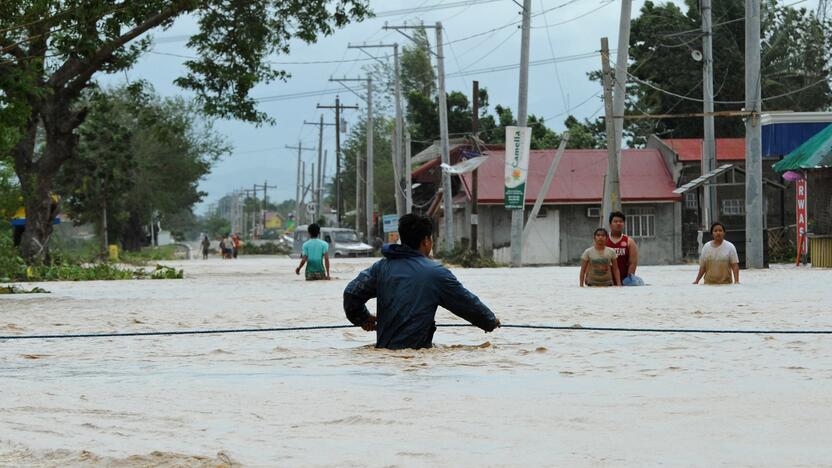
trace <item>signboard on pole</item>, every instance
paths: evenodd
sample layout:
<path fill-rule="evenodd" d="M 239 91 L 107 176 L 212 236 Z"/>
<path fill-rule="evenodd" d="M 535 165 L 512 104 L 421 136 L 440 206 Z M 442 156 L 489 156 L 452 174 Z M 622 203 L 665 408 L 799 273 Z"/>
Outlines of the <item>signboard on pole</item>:
<path fill-rule="evenodd" d="M 505 190 L 504 201 L 506 209 L 523 209 L 525 204 L 525 192 L 528 170 L 531 133 L 531 127 L 506 127 L 505 183 Z"/>
<path fill-rule="evenodd" d="M 390 214 L 388 215 L 383 215 L 382 219 L 383 227 L 383 233 L 397 232 L 398 228 L 398 222 L 399 218 L 397 214 Z"/>
<path fill-rule="evenodd" d="M 801 255 L 808 254 L 808 243 L 806 238 L 807 226 L 807 183 L 806 178 L 796 181 L 796 218 L 797 246 L 797 264 L 799 265 Z"/>
<path fill-rule="evenodd" d="M 398 230 L 398 222 L 399 218 L 397 214 L 391 214 L 387 215 L 382 215 L 382 223 L 383 231 L 386 235 L 386 242 L 390 244 L 397 243 L 399 239 Z"/>

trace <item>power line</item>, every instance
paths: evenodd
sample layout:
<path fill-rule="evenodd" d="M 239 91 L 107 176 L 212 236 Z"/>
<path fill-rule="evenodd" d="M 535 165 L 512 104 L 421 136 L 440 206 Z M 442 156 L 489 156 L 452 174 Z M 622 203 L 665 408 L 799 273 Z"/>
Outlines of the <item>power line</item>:
<path fill-rule="evenodd" d="M 494 3 L 502 0 L 464 0 L 448 3 L 442 2 L 426 6 L 424 6 L 424 3 L 418 7 L 383 11 L 375 13 L 374 17 L 378 18 L 394 16 L 400 16 L 412 13 L 430 12 L 442 9 L 447 9 L 461 7 L 469 7 L 475 5 Z"/>
<path fill-rule="evenodd" d="M 561 80 L 559 72 L 559 68 L 555 59 L 555 52 L 550 32 L 548 25 L 548 20 L 546 14 L 543 15 L 544 24 L 546 27 L 546 31 L 551 57 L 553 60 L 556 81 L 558 85 L 562 100 L 562 104 L 568 111 L 568 106 L 565 94 Z M 543 7 L 543 0 L 540 0 L 541 10 Z"/>
<path fill-rule="evenodd" d="M 374 58 L 359 58 L 357 59 L 322 60 L 304 61 L 268 61 L 268 63 L 275 65 L 311 65 L 330 64 L 364 62 L 375 60 Z M 201 58 L 196 56 L 172 53 L 156 51 L 152 49 L 149 53 L 160 55 L 162 55 L 195 60 Z M 380 59 L 385 59 L 391 57 L 390 55 L 385 55 L 376 58 Z"/>
<path fill-rule="evenodd" d="M 535 66 L 572 61 L 581 60 L 597 57 L 600 52 L 595 51 L 585 53 L 539 60 L 529 62 L 529 66 Z M 447 77 L 464 76 L 476 74 L 481 74 L 511 70 L 519 68 L 520 64 L 512 64 L 490 67 L 467 71 L 461 71 L 447 74 Z"/>

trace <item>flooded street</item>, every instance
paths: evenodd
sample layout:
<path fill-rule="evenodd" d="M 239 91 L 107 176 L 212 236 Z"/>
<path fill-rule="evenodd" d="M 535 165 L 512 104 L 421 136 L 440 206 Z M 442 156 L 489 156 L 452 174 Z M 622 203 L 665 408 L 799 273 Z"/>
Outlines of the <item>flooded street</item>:
<path fill-rule="evenodd" d="M 0 341 L 0 465 L 49 466 L 221 466 L 522 466 L 679 465 L 830 466 L 832 458 L 832 335 L 712 335 L 499 329 L 489 335 L 476 328 L 439 328 L 431 350 L 387 351 L 373 349 L 374 335 L 357 329 L 214 335 Z M 0 297 L 0 335 L 270 327 L 347 324 L 341 307 L 343 287 L 371 260 L 333 261 L 333 281 L 309 283 L 293 273 L 297 262 L 276 256 L 232 260 L 186 261 L 170 264 L 185 269 L 185 280 L 43 283 L 52 294 Z M 832 270 L 782 268 L 741 273 L 741 286 L 692 286 L 697 266 L 640 267 L 647 288 L 578 288 L 578 267 L 453 270 L 463 283 L 489 305 L 503 323 L 624 327 L 761 329 L 831 329 Z M 437 314 L 438 323 L 462 323 L 442 308 Z"/>

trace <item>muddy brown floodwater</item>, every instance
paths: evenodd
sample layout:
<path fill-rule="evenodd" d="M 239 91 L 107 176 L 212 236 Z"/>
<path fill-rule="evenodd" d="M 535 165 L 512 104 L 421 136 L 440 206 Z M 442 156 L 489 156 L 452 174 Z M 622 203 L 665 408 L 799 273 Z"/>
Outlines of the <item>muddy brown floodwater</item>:
<path fill-rule="evenodd" d="M 488 335 L 475 328 L 439 328 L 433 350 L 384 352 L 373 348 L 374 336 L 359 329 L 195 336 L 0 341 L 0 465 L 57 466 L 616 466 L 673 465 L 830 466 L 832 459 L 832 335 L 707 335 L 502 329 Z M 292 272 L 297 261 L 273 257 L 171 263 L 186 270 L 185 280 L 57 283 L 41 284 L 53 294 L 0 297 L 0 335 L 288 326 L 347 323 L 340 308 L 343 287 L 369 260 L 334 261 L 335 280 L 308 284 Z M 739 286 L 693 286 L 696 266 L 640 267 L 649 287 L 593 289 L 577 288 L 577 267 L 454 270 L 458 277 L 490 306 L 504 323 L 642 327 L 832 329 L 832 271 L 783 267 L 742 273 Z M 440 308 L 438 322 L 460 324 L 460 320 Z"/>

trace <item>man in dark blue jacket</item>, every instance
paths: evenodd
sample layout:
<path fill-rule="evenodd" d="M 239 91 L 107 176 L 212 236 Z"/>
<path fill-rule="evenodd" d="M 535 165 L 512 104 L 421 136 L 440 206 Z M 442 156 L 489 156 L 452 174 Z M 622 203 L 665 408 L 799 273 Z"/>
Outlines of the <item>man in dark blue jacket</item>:
<path fill-rule="evenodd" d="M 344 294 L 344 309 L 350 322 L 368 331 L 376 330 L 377 338 L 376 347 L 394 349 L 431 347 L 435 326 L 436 307 L 441 306 L 487 332 L 491 331 L 500 326 L 500 322 L 490 310 L 473 294 L 463 287 L 449 270 L 429 258 L 433 246 L 432 239 L 433 224 L 429 218 L 410 214 L 402 217 L 399 222 L 399 235 L 402 243 L 385 245 L 383 249 L 384 258 L 359 274 L 346 288 Z M 377 298 L 377 316 L 370 314 L 365 305 L 370 298 Z"/>

